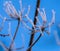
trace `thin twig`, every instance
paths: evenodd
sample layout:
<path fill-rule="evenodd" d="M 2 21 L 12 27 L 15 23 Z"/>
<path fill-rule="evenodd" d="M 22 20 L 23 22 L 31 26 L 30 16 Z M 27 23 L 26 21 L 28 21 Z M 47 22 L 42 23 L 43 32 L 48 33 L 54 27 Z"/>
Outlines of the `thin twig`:
<path fill-rule="evenodd" d="M 11 49 L 15 39 L 17 34 L 20 23 L 20 19 L 18 19 L 18 24 L 15 32 L 11 43 L 10 45 L 10 49 Z"/>
<path fill-rule="evenodd" d="M 27 51 L 33 47 L 38 41 L 41 37 L 43 35 L 41 34 L 40 34 L 37 39 L 33 42 L 27 50 Z"/>
<path fill-rule="evenodd" d="M 22 47 L 13 49 L 14 50 L 20 50 L 24 48 L 25 47 Z"/>
<path fill-rule="evenodd" d="M 10 36 L 10 34 L 0 34 L 1 38 L 2 37 Z"/>

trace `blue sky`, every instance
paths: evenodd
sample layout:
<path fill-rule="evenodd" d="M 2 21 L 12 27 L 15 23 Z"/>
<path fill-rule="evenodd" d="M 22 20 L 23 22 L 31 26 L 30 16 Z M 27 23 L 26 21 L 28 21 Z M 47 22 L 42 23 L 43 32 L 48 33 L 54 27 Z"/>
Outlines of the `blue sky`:
<path fill-rule="evenodd" d="M 54 35 L 54 31 L 55 29 L 58 33 L 60 38 L 60 34 L 59 31 L 60 33 L 60 28 L 57 28 L 57 26 L 60 22 L 60 0 L 41 0 L 40 9 L 43 8 L 45 8 L 47 16 L 48 23 L 50 21 L 52 17 L 52 13 L 51 10 L 54 9 L 56 13 L 56 16 L 55 23 L 52 27 L 51 30 L 52 28 L 51 33 L 50 35 L 44 34 L 43 38 L 42 36 L 41 38 L 34 46 L 32 49 L 32 51 L 60 51 L 60 47 L 58 44 L 57 46 L 56 40 Z M 15 40 L 17 46 L 14 47 L 21 47 L 22 46 L 22 42 L 21 38 L 22 40 L 21 34 L 23 34 L 25 39 L 24 43 L 25 41 L 24 46 L 25 44 L 25 50 L 28 46 L 29 40 L 30 37 L 28 29 L 26 29 L 23 27 L 21 26 L 23 26 L 22 22 L 19 28 L 18 33 Z M 38 0 L 22 0 L 23 7 L 25 7 L 25 12 L 23 13 L 27 13 L 26 12 L 29 4 L 31 7 L 29 15 L 32 20 L 33 20 L 34 16 L 34 14 L 36 6 L 36 1 Z M 0 14 L 4 17 L 8 17 L 9 19 L 9 17 L 4 10 L 4 6 L 3 5 L 5 1 L 12 1 L 12 2 L 18 12 L 20 9 L 19 0 L 18 1 L 16 0 L 0 0 Z M 8 42 L 11 42 L 10 39 L 11 41 L 10 37 L 5 37 L 7 38 L 0 37 L 0 40 L 3 41 L 6 46 L 9 46 L 10 43 Z M 11 28 L 12 26 L 11 30 L 12 28 L 11 32 L 12 30 L 12 36 L 13 36 L 15 29 L 17 25 L 17 21 L 11 21 L 12 24 Z M 1 33 L 7 33 L 8 26 L 8 22 L 7 22 L 3 25 L 5 26 L 2 32 L 0 32 Z M 35 40 L 36 38 L 39 34 L 36 34 L 35 36 Z M 0 18 L 0 24 L 2 20 Z M 2 47 L 0 47 L 1 51 L 2 51 Z M 32 26 L 30 24 L 27 25 Z M 18 39 L 19 39 L 19 40 L 18 41 Z"/>

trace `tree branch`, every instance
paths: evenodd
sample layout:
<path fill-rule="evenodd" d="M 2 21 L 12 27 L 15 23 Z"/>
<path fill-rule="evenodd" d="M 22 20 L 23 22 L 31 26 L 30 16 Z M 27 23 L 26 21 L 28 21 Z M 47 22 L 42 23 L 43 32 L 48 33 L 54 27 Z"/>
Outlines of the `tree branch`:
<path fill-rule="evenodd" d="M 35 13 L 34 20 L 34 24 L 35 26 L 37 21 L 36 18 L 38 15 L 37 7 L 38 9 L 40 5 L 40 0 L 37 0 L 36 10 Z M 29 48 L 33 42 L 35 31 L 34 32 L 34 33 L 31 32 L 30 42 L 29 43 Z M 27 50 L 27 51 L 31 51 L 31 49 L 32 47 Z M 34 27 L 32 27 L 32 30 L 34 30 Z"/>

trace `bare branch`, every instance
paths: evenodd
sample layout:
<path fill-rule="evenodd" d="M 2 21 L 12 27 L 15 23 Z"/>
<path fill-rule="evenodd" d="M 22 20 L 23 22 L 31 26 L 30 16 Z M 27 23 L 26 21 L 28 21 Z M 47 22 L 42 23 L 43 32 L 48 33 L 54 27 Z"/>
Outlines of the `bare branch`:
<path fill-rule="evenodd" d="M 38 15 L 37 7 L 38 9 L 40 5 L 40 0 L 37 0 L 37 3 L 35 13 L 34 20 L 34 24 L 35 26 L 37 21 L 36 18 Z M 33 43 L 35 31 L 34 31 L 33 35 L 31 31 L 31 35 L 29 43 L 29 48 L 32 43 Z M 27 50 L 27 51 L 31 51 L 31 48 Z M 34 30 L 34 27 L 32 27 L 32 30 Z"/>
<path fill-rule="evenodd" d="M 30 49 L 37 43 L 40 38 L 41 38 L 42 34 L 40 34 L 36 40 L 31 44 L 27 50 L 28 51 L 30 50 L 28 49 Z"/>

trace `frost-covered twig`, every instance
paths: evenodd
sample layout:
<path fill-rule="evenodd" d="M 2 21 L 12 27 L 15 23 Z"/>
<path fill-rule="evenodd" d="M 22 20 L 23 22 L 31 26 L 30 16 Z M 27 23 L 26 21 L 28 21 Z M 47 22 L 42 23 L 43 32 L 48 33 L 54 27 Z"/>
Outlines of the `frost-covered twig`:
<path fill-rule="evenodd" d="M 29 16 L 30 8 L 30 4 L 28 7 L 28 10 L 25 16 L 35 29 L 35 26 L 33 22 L 29 17 L 28 14 Z"/>
<path fill-rule="evenodd" d="M 42 18 L 43 22 L 46 23 L 47 21 L 46 17 L 46 13 L 44 8 L 43 7 L 41 12 L 39 8 L 37 8 L 37 9 L 39 13 Z"/>
<path fill-rule="evenodd" d="M 3 19 L 3 20 L 1 24 L 0 31 L 3 29 L 5 21 L 6 21 L 6 17 L 5 17 L 1 19 Z"/>
<path fill-rule="evenodd" d="M 12 49 L 11 50 L 15 51 L 20 50 L 24 48 L 24 45 L 23 47 Z"/>
<path fill-rule="evenodd" d="M 56 11 L 52 10 L 52 19 L 48 26 L 53 26 L 51 25 L 55 23 L 55 12 Z"/>
<path fill-rule="evenodd" d="M 0 40 L 0 44 L 4 49 L 5 50 L 7 51 L 8 49 L 5 44 L 1 41 Z"/>
<path fill-rule="evenodd" d="M 54 31 L 54 34 L 57 44 L 60 45 L 60 41 L 57 31 Z"/>
<path fill-rule="evenodd" d="M 10 38 L 12 42 L 13 38 L 11 31 L 11 22 L 9 22 L 8 25 L 8 34 L 10 34 Z M 14 49 L 15 45 L 15 41 L 12 46 Z"/>
<path fill-rule="evenodd" d="M 22 5 L 22 0 L 19 1 L 20 5 L 21 13 L 23 8 Z"/>
<path fill-rule="evenodd" d="M 55 22 L 55 12 L 56 11 L 52 10 L 52 19 L 50 23 L 49 23 L 47 27 L 49 28 L 49 33 L 51 31 L 51 27 Z"/>
<path fill-rule="evenodd" d="M 5 6 L 5 10 L 9 16 L 15 19 L 17 19 L 19 16 L 15 8 L 12 4 L 11 1 L 6 1 L 4 5 Z"/>

